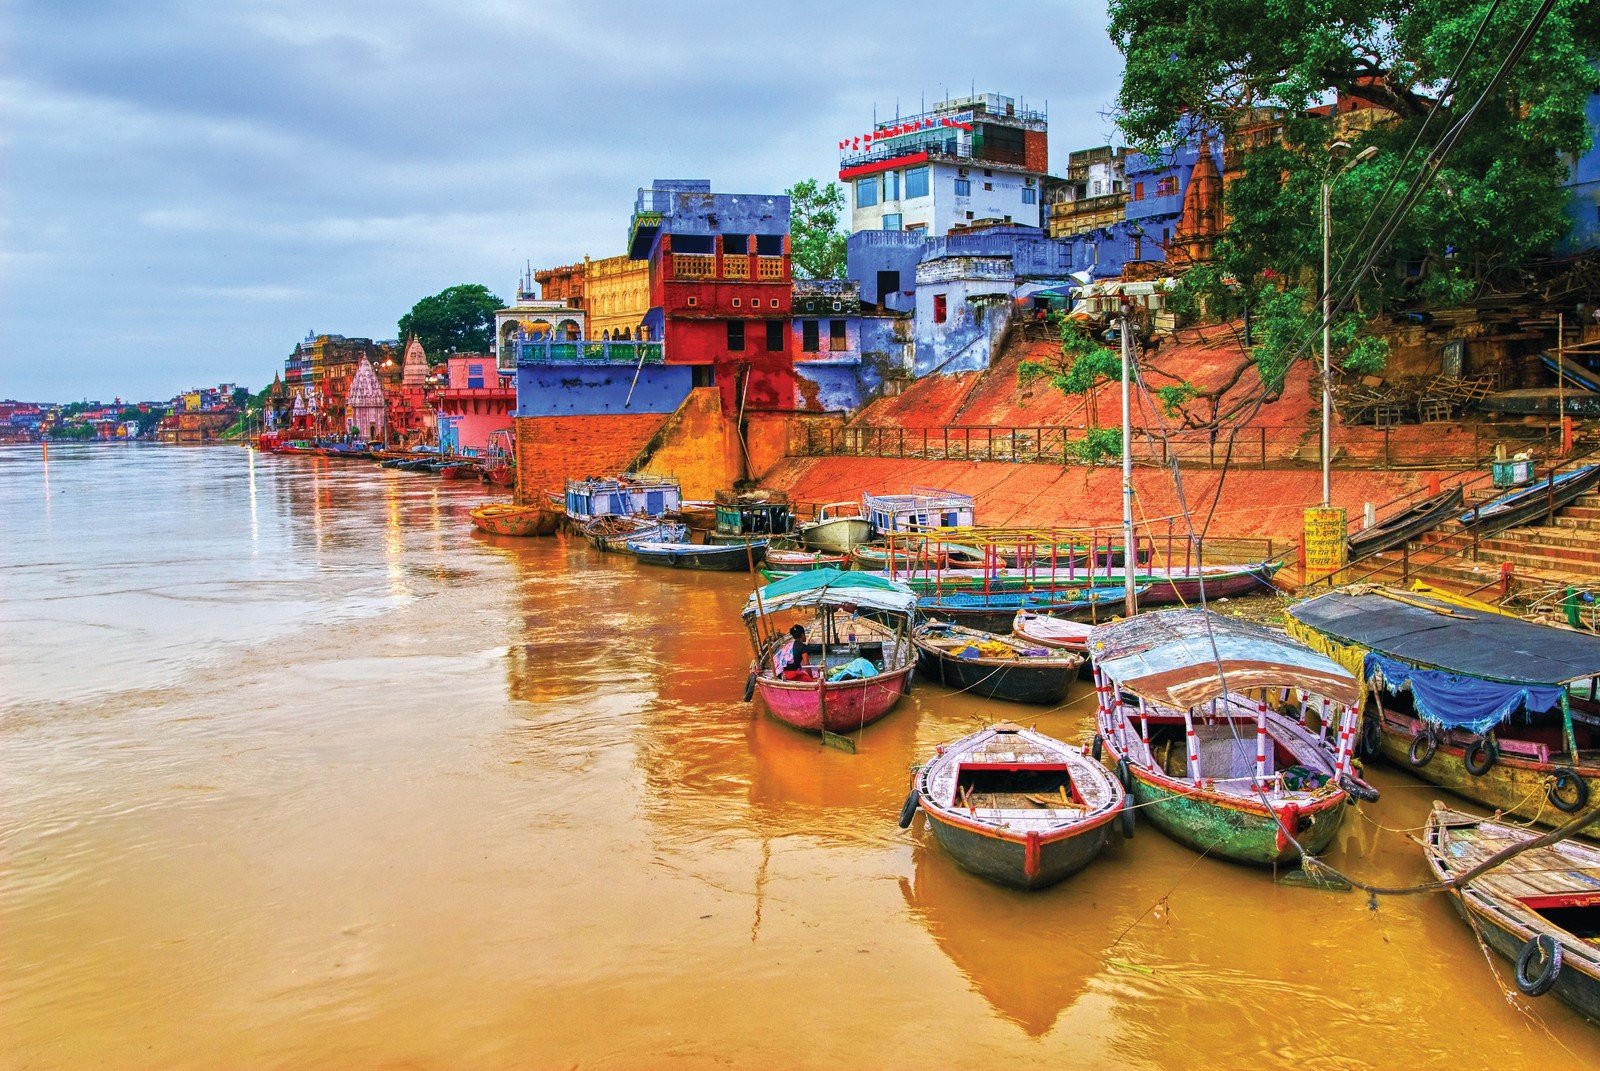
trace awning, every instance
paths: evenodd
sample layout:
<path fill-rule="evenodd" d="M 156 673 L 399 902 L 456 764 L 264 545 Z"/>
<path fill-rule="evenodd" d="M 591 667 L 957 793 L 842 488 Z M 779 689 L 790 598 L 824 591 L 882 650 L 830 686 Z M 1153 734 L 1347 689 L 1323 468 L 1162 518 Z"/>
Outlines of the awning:
<path fill-rule="evenodd" d="M 1228 693 L 1237 694 L 1255 689 L 1293 687 L 1349 706 L 1360 703 L 1361 681 L 1334 661 L 1274 630 L 1201 610 L 1146 612 L 1122 621 L 1091 629 L 1087 647 L 1097 666 L 1118 686 L 1146 699 L 1187 710 Z"/>
<path fill-rule="evenodd" d="M 903 583 L 867 573 L 826 568 L 797 573 L 768 585 L 750 597 L 742 613 L 746 619 L 764 613 L 807 607 L 846 605 L 907 615 L 916 610 L 918 595 Z"/>
<path fill-rule="evenodd" d="M 1538 624 L 1499 614 L 1481 612 L 1416 593 L 1377 588 L 1327 593 L 1289 608 L 1290 617 L 1342 644 L 1359 646 L 1416 668 L 1439 670 L 1449 674 L 1517 685 L 1559 686 L 1600 675 L 1600 636 Z"/>

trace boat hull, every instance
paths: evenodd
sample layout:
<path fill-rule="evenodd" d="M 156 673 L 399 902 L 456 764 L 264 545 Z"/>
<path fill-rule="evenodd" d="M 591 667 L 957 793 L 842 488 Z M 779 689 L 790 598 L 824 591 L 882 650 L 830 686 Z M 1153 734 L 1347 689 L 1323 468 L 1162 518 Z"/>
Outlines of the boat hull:
<path fill-rule="evenodd" d="M 800 542 L 807 547 L 836 554 L 848 554 L 857 545 L 870 539 L 870 528 L 866 518 L 848 517 L 801 524 L 795 533 Z"/>
<path fill-rule="evenodd" d="M 816 733 L 824 731 L 841 734 L 855 731 L 886 716 L 906 693 L 915 665 L 910 663 L 902 667 L 867 679 L 827 683 L 820 688 L 816 683 L 783 681 L 764 674 L 757 679 L 756 691 L 774 717 L 798 729 Z"/>
<path fill-rule="evenodd" d="M 923 679 L 935 681 L 948 687 L 990 698 L 1028 704 L 1049 705 L 1065 700 L 1082 664 L 1075 660 L 1050 661 L 1038 660 L 1041 664 L 1032 664 L 1026 659 L 964 659 L 943 654 L 918 645 L 918 669 Z"/>
<path fill-rule="evenodd" d="M 1431 530 L 1450 517 L 1463 501 L 1463 489 L 1458 486 L 1411 508 L 1381 524 L 1350 537 L 1347 541 L 1350 557 L 1354 559 L 1381 552 L 1402 544 Z"/>
<path fill-rule="evenodd" d="M 987 880 L 1018 889 L 1035 890 L 1056 884 L 1086 867 L 1104 848 L 1111 827 L 1109 817 L 1089 828 L 1072 830 L 1048 839 L 1039 837 L 1035 866 L 1030 876 L 1028 864 L 1029 845 L 1025 839 L 1006 835 L 977 823 L 968 823 L 942 811 L 924 809 L 930 828 L 941 847 L 964 869 Z"/>
<path fill-rule="evenodd" d="M 1131 792 L 1142 816 L 1175 840 L 1205 854 L 1244 863 L 1267 866 L 1298 862 L 1300 851 L 1283 837 L 1278 821 L 1261 803 L 1154 778 L 1148 770 L 1130 765 L 1133 783 Z M 1332 841 L 1345 815 L 1345 794 L 1340 790 L 1319 801 L 1298 806 L 1295 837 L 1311 854 L 1321 854 Z"/>
<path fill-rule="evenodd" d="M 764 543 L 717 546 L 690 544 L 667 544 L 651 545 L 634 540 L 626 545 L 641 563 L 681 569 L 706 571 L 749 572 L 753 562 L 759 566 L 767 550 Z"/>
<path fill-rule="evenodd" d="M 482 507 L 471 511 L 470 515 L 473 525 L 480 530 L 490 534 L 520 537 L 536 537 L 553 535 L 558 528 L 561 518 L 559 513 L 541 506 L 529 507 L 513 507 L 501 510 L 486 510 Z"/>

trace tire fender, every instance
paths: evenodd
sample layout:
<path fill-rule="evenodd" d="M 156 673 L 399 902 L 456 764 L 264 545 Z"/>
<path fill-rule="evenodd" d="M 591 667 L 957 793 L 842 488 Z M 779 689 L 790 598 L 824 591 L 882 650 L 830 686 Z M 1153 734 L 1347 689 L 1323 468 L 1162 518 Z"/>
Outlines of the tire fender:
<path fill-rule="evenodd" d="M 909 828 L 916 813 L 920 806 L 920 790 L 914 785 L 905 800 L 899 816 L 899 828 L 904 829 Z"/>
<path fill-rule="evenodd" d="M 1131 839 L 1134 834 L 1136 819 L 1134 801 L 1131 792 L 1125 792 L 1122 803 L 1119 809 L 1118 820 L 1119 829 L 1124 839 Z"/>
<path fill-rule="evenodd" d="M 1552 779 L 1547 790 L 1547 796 L 1552 805 L 1564 813 L 1572 814 L 1583 810 L 1589 802 L 1590 792 L 1587 780 L 1573 767 L 1560 766 L 1552 770 Z M 1564 788 L 1570 786 L 1575 795 L 1572 799 L 1564 799 L 1560 794 Z"/>
<path fill-rule="evenodd" d="M 1494 743 L 1486 736 L 1481 736 L 1468 745 L 1464 754 L 1464 765 L 1467 771 L 1474 776 L 1481 776 L 1487 773 L 1496 763 L 1498 756 L 1498 750 Z"/>
<path fill-rule="evenodd" d="M 751 702 L 755 689 L 757 677 L 757 670 L 753 666 L 747 677 L 743 695 L 743 702 Z"/>
<path fill-rule="evenodd" d="M 1562 945 L 1550 934 L 1540 934 L 1526 942 L 1516 958 L 1514 973 L 1515 981 L 1519 990 L 1528 996 L 1539 996 L 1548 992 L 1554 985 L 1562 969 Z"/>
<path fill-rule="evenodd" d="M 1097 761 L 1101 761 L 1103 754 L 1103 739 L 1100 733 L 1096 732 L 1093 738 L 1091 753 L 1093 758 Z"/>
<path fill-rule="evenodd" d="M 1412 740 L 1408 754 L 1409 761 L 1412 766 L 1418 768 L 1424 767 L 1432 759 L 1438 748 L 1438 741 L 1432 731 L 1425 729 L 1415 736 Z"/>
<path fill-rule="evenodd" d="M 1131 793 L 1133 782 L 1130 765 L 1126 756 L 1118 759 L 1116 766 L 1116 776 L 1126 792 Z"/>
<path fill-rule="evenodd" d="M 1380 753 L 1381 748 L 1382 732 L 1381 715 L 1370 714 L 1362 721 L 1361 734 L 1359 740 L 1359 746 L 1362 757 L 1368 759 L 1375 757 Z"/>

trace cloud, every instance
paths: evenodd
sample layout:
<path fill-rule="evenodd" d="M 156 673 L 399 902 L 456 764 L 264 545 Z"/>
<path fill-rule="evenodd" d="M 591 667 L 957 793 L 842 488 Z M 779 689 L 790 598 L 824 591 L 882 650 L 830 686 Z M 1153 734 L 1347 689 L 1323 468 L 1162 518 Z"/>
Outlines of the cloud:
<path fill-rule="evenodd" d="M 100 394 L 160 398 L 199 382 L 266 383 L 307 329 L 386 338 L 416 299 L 459 282 L 481 282 L 506 296 L 526 260 L 544 266 L 622 252 L 634 191 L 658 176 L 708 177 L 723 192 L 776 192 L 802 177 L 832 177 L 837 139 L 869 128 L 874 114 L 906 113 L 970 86 L 1049 103 L 1055 169 L 1071 148 L 1106 143 L 1120 66 L 1095 5 L 1022 1 L 995 12 L 938 0 L 906 8 L 822 0 L 804 7 L 712 1 L 650 6 L 619 2 L 324 2 L 261 0 L 235 5 L 179 0 L 41 0 L 8 5 L 0 99 L 5 150 L 0 222 L 0 396 L 63 398 Z"/>

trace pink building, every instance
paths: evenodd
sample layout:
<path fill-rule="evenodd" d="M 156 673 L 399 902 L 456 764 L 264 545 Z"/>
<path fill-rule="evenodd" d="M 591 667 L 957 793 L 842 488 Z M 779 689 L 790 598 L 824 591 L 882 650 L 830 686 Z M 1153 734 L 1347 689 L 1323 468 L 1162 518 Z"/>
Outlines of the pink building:
<path fill-rule="evenodd" d="M 444 452 L 477 455 L 485 453 L 490 434 L 497 430 L 510 430 L 513 425 L 512 413 L 516 403 L 516 388 L 510 380 L 500 378 L 493 355 L 469 354 L 450 357 L 447 362 L 448 384 L 437 396 L 440 447 Z"/>

